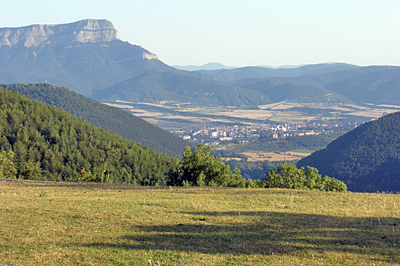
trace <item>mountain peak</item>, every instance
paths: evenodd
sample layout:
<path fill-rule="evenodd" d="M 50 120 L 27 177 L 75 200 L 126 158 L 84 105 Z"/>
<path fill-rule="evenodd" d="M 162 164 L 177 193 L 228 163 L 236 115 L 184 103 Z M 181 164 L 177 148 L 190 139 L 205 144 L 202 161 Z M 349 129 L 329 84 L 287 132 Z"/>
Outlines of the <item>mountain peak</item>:
<path fill-rule="evenodd" d="M 12 28 L 0 28 L 0 46 L 8 46 L 12 47 L 15 46 L 36 47 L 41 45 L 62 43 L 79 42 L 83 43 L 90 42 L 102 42 L 107 41 L 120 40 L 118 32 L 110 21 L 104 19 L 100 20 L 94 19 L 85 19 L 73 23 L 52 25 L 41 25 L 37 24 L 24 27 Z"/>

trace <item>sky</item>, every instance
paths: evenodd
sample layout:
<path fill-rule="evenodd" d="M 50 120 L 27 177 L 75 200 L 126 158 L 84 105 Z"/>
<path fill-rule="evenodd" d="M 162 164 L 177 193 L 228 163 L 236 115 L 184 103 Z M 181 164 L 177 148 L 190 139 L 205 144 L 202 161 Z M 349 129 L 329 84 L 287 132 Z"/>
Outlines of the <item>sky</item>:
<path fill-rule="evenodd" d="M 1 6 L 0 27 L 18 27 L 36 24 L 60 24 L 73 22 L 84 19 L 107 19 L 113 23 L 122 40 L 143 47 L 158 56 L 160 60 L 169 65 L 201 65 L 212 62 L 217 62 L 225 65 L 238 67 L 263 65 L 276 67 L 290 65 L 298 65 L 337 62 L 353 64 L 362 66 L 373 65 L 400 65 L 400 0 L 394 0 L 210 0 L 115 0 L 111 1 L 101 0 L 94 1 L 82 0 L 19 0 L 7 1 L 3 0 Z"/>

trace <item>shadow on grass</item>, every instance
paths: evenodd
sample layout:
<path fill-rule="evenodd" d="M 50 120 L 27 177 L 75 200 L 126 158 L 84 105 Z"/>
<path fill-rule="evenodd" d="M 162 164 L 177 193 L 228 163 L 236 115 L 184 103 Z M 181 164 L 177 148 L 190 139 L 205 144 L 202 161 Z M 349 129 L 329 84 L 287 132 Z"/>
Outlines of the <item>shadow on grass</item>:
<path fill-rule="evenodd" d="M 384 218 L 366 218 L 336 217 L 317 215 L 270 212 L 202 212 L 200 213 L 186 213 L 189 218 L 179 224 L 139 226 L 133 228 L 132 234 L 119 239 L 113 243 L 94 243 L 89 246 L 97 246 L 114 248 L 189 251 L 197 252 L 205 254 L 228 253 L 233 254 L 296 254 L 301 251 L 306 254 L 310 251 L 323 253 L 331 251 L 347 253 L 362 254 L 373 256 L 382 255 L 393 261 L 392 255 L 398 261 L 400 254 L 399 248 L 400 242 L 399 226 L 400 219 Z"/>

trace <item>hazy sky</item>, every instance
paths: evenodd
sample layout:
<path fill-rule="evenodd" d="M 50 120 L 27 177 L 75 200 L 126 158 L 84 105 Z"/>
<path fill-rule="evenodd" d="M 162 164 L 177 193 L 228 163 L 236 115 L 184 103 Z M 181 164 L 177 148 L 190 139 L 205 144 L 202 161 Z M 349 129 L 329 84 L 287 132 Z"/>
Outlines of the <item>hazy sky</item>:
<path fill-rule="evenodd" d="M 133 0 L 94 1 L 82 0 L 19 0 L 1 1 L 0 27 L 17 27 L 35 24 L 54 24 L 67 23 L 89 18 L 110 20 L 119 32 L 121 39 L 141 46 L 158 55 L 161 60 L 170 65 L 200 65 L 211 62 L 217 62 L 230 66 L 269 65 L 273 66 L 310 64 L 328 62 L 341 62 L 362 65 L 400 65 L 400 0 L 248 0 L 244 1 L 228 0 L 143 0 L 139 1 Z"/>

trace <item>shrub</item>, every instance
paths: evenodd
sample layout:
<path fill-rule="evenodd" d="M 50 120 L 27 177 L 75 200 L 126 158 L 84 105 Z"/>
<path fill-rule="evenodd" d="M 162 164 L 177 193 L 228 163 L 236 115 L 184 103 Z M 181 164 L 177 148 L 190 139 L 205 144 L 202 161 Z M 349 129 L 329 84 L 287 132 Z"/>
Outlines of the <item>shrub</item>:
<path fill-rule="evenodd" d="M 299 169 L 293 164 L 284 163 L 275 169 L 271 169 L 266 175 L 266 177 L 258 182 L 259 187 L 274 188 L 304 189 L 317 189 L 323 191 L 328 191 L 345 192 L 347 188 L 346 184 L 334 178 L 326 176 L 322 178 L 317 169 L 312 167 L 307 166 L 306 171 L 303 167 Z"/>

